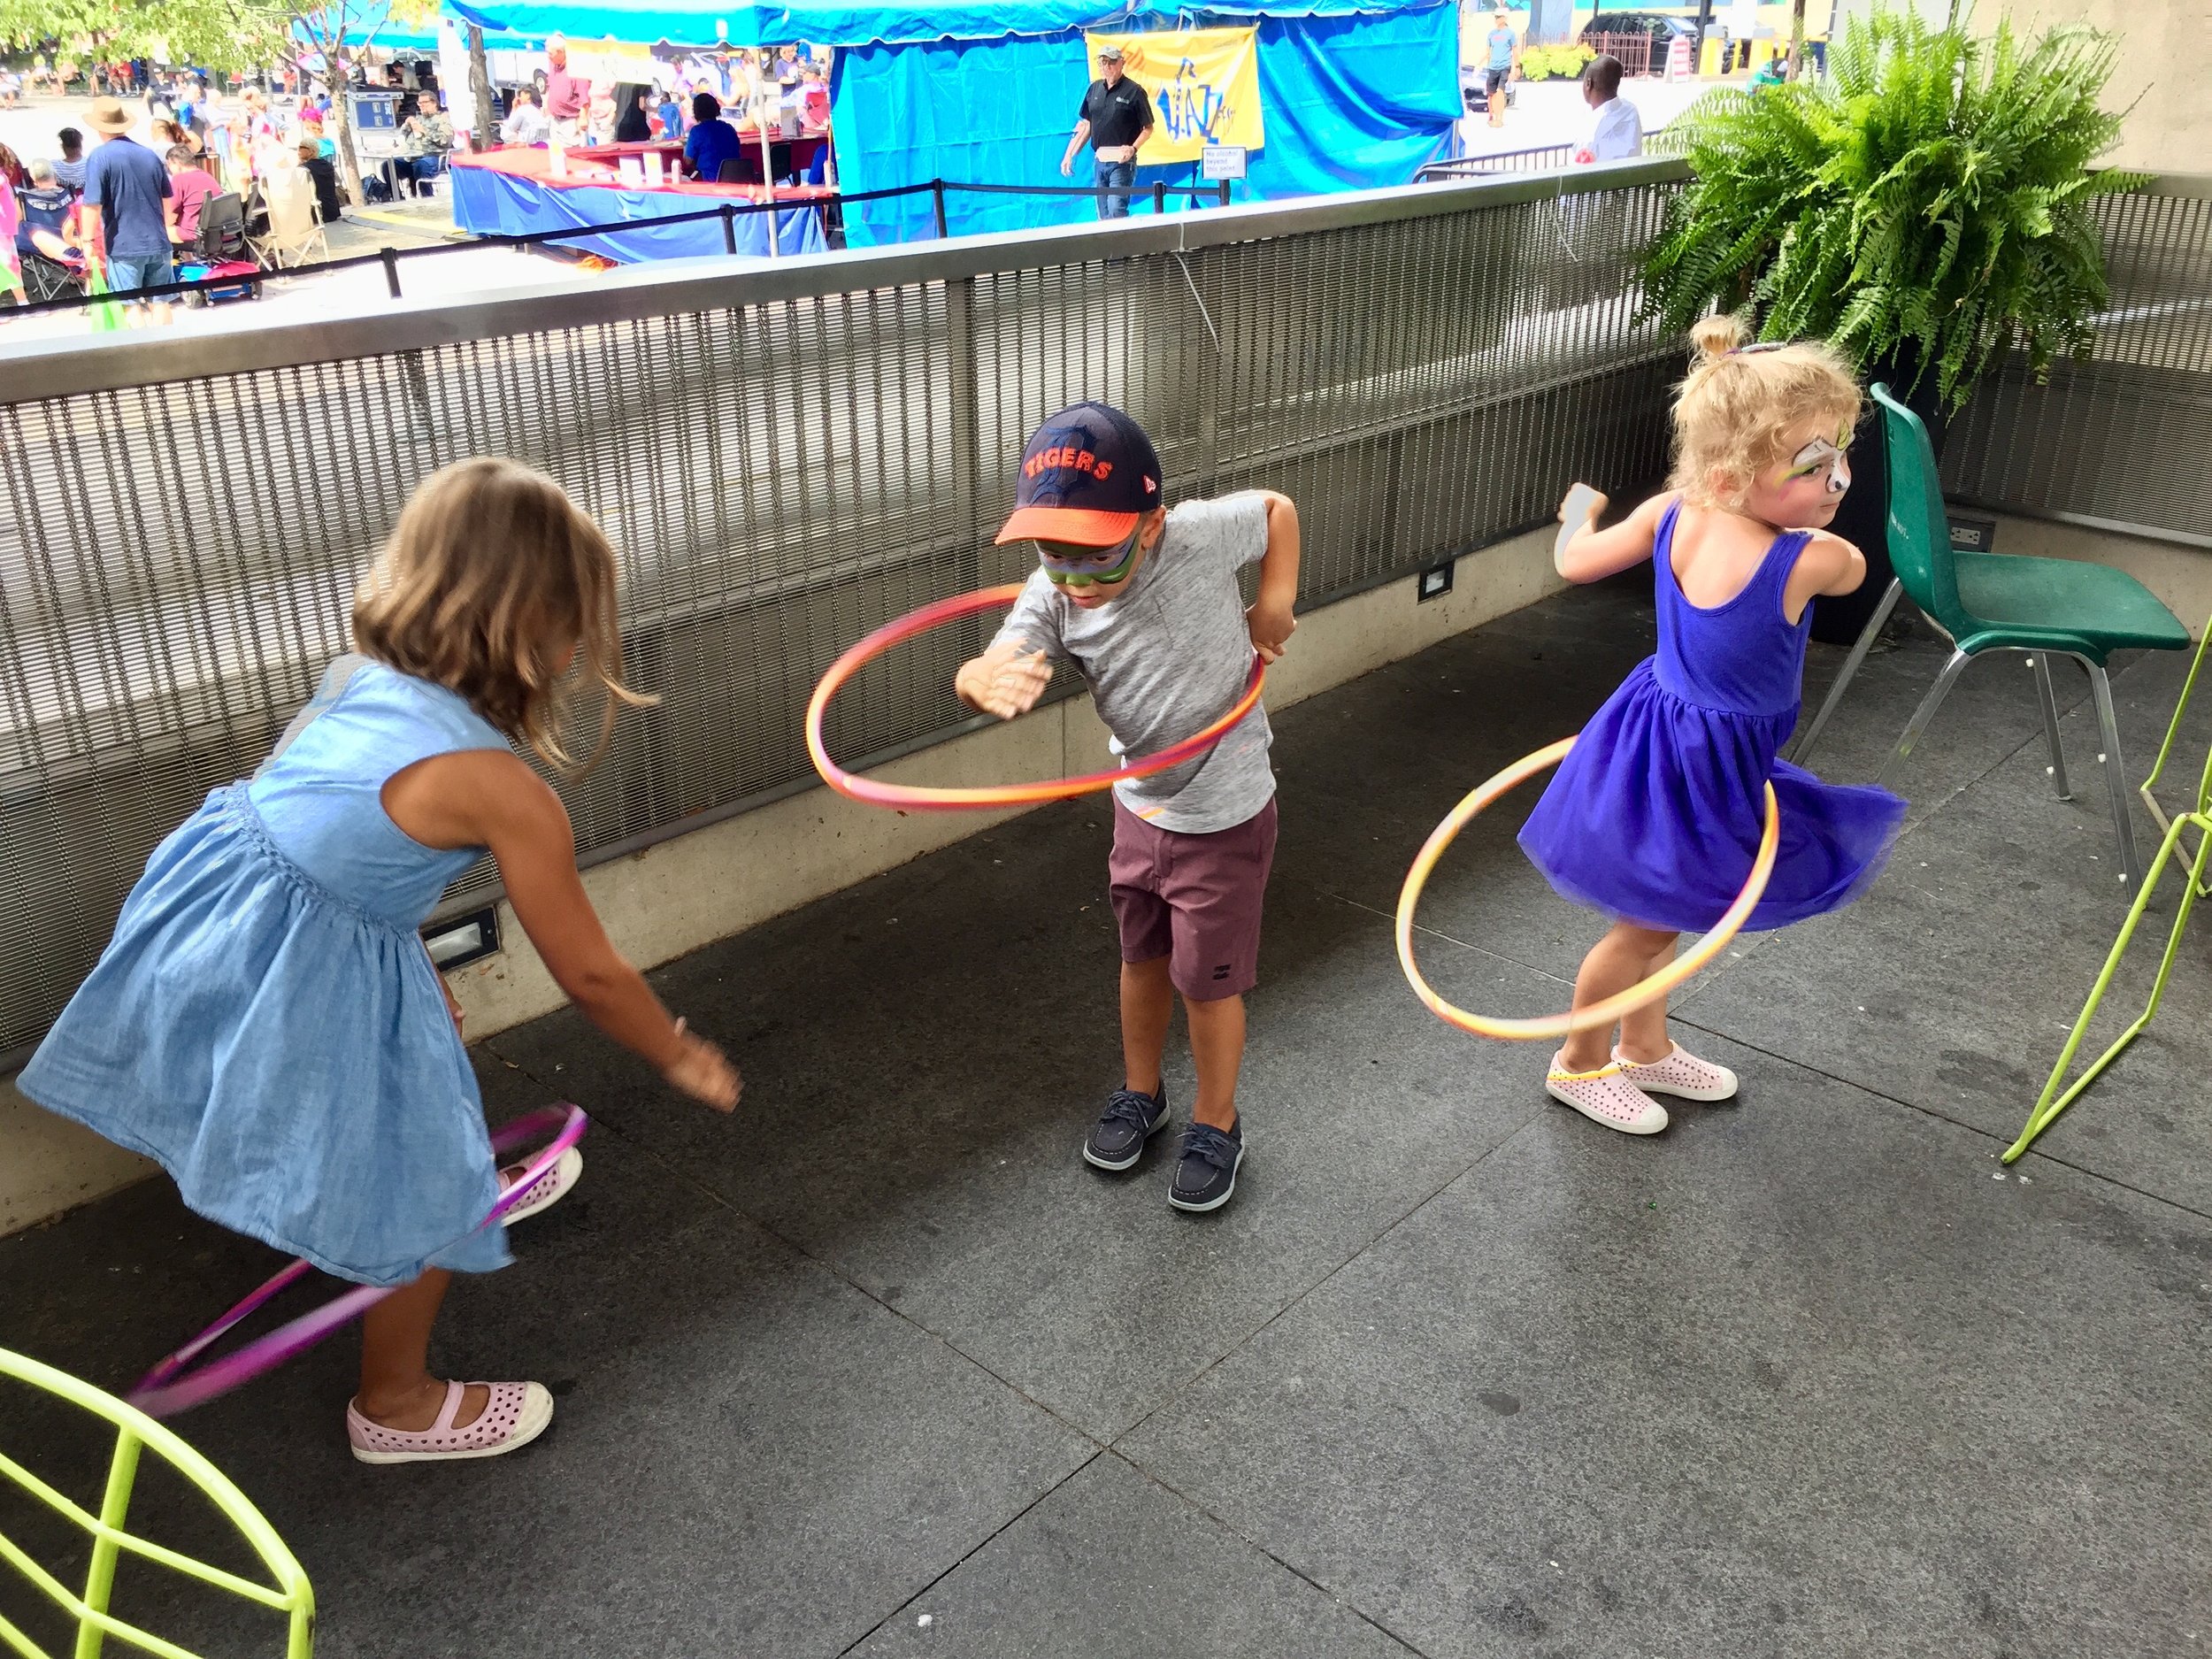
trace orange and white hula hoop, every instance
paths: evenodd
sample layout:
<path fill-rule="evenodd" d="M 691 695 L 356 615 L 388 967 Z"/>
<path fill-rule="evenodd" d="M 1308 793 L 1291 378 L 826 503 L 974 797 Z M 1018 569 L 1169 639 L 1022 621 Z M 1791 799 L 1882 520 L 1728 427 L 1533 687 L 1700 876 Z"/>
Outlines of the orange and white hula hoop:
<path fill-rule="evenodd" d="M 1475 787 L 1439 826 L 1416 856 L 1402 889 L 1395 917 L 1396 948 L 1402 969 L 1421 1002 L 1448 1024 L 1478 1035 L 1509 1041 L 1550 1039 L 1606 1025 L 1663 997 L 1708 964 L 1740 931 L 1765 891 L 1778 849 L 1779 807 L 1770 781 L 1764 787 L 1764 830 L 1747 882 L 1715 926 L 1687 951 L 1635 986 L 1587 1007 L 1553 1016 L 1517 1019 L 1493 1018 L 1471 1013 L 1445 1000 L 1424 978 L 1413 959 L 1412 939 L 1416 907 L 1433 868 L 1468 822 L 1514 787 L 1563 759 L 1577 741 L 1570 736 L 1511 764 Z"/>
<path fill-rule="evenodd" d="M 1116 768 L 1058 780 L 1002 786 L 941 787 L 895 785 L 849 773 L 828 755 L 823 734 L 824 719 L 832 697 L 868 662 L 896 644 L 962 617 L 1012 604 L 1025 585 L 1016 581 L 927 604 L 871 633 L 835 660 L 817 685 L 805 716 L 805 740 L 814 767 L 830 787 L 856 802 L 905 810 L 949 810 L 1035 804 L 1105 790 L 1118 782 L 1152 776 L 1189 760 L 1210 749 L 1248 714 L 1260 700 L 1265 676 L 1264 664 L 1256 652 L 1248 682 L 1239 699 L 1219 719 L 1167 749 Z"/>

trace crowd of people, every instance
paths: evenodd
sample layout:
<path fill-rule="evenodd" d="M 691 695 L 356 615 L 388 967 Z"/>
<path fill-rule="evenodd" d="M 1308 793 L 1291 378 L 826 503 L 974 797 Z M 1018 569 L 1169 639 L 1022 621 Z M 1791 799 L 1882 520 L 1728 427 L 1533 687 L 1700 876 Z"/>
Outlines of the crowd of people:
<path fill-rule="evenodd" d="M 764 116 L 789 131 L 820 131 L 830 124 L 828 65 L 799 46 L 757 51 L 744 50 L 673 65 L 666 79 L 599 86 L 571 68 L 566 42 L 557 35 L 547 40 L 547 65 L 528 83 L 511 91 L 497 130 L 502 143 L 518 146 L 559 145 L 565 149 L 623 143 L 682 142 L 687 170 L 695 178 L 714 180 L 721 162 L 741 152 L 733 115 Z"/>
<path fill-rule="evenodd" d="M 318 221 L 335 221 L 343 210 L 334 143 L 327 134 L 329 94 L 317 87 L 280 108 L 258 87 L 219 102 L 197 76 L 144 81 L 146 118 L 114 94 L 96 97 L 83 124 L 58 127 L 51 153 L 27 157 L 0 144 L 0 304 L 23 303 L 31 296 L 26 270 L 36 260 L 65 284 L 125 294 L 175 282 L 178 265 L 200 256 L 208 203 L 228 192 L 250 204 L 249 219 L 265 223 L 265 188 L 279 182 L 299 187 Z M 431 95 L 429 110 L 411 122 L 407 137 L 419 154 L 452 147 L 452 129 Z"/>

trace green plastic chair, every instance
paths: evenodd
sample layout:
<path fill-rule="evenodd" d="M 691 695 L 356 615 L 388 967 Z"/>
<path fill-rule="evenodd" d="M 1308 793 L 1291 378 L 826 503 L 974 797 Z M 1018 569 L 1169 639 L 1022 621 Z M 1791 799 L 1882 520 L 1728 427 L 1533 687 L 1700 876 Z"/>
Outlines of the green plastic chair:
<path fill-rule="evenodd" d="M 1871 388 L 1883 426 L 1888 475 L 1887 517 L 1888 549 L 1895 575 L 1792 757 L 1804 762 L 1902 592 L 1951 638 L 1955 649 L 1876 780 L 1907 757 L 1969 661 L 1982 653 L 2001 649 L 2027 652 L 2036 673 L 2050 757 L 2049 773 L 2060 799 L 2070 799 L 2048 662 L 2052 653 L 2075 657 L 2089 674 L 2101 726 L 2103 767 L 2119 849 L 2122 881 L 2135 887 L 2140 877 L 2106 662 L 2114 651 L 2129 649 L 2185 650 L 2189 633 L 2168 608 L 2132 577 L 2115 568 L 2087 562 L 1952 551 L 1932 448 L 1923 423 L 1879 382 Z"/>
<path fill-rule="evenodd" d="M 288 1659 L 311 1659 L 313 1644 L 314 1599 L 306 1574 L 265 1517 L 219 1470 L 172 1431 L 126 1402 L 58 1370 L 0 1348 L 0 1375 L 49 1393 L 114 1425 L 117 1433 L 100 1512 L 94 1516 L 0 1451 L 0 1475 L 92 1537 L 92 1553 L 81 1594 L 70 1588 L 1 1532 L 0 1561 L 12 1567 L 77 1623 L 72 1659 L 100 1659 L 109 1637 L 163 1659 L 200 1659 L 190 1651 L 109 1614 L 108 1608 L 119 1555 L 127 1551 L 284 1616 Z M 274 1579 L 274 1587 L 253 1582 L 124 1531 L 142 1448 L 150 1448 L 204 1494 L 240 1531 Z M 0 1640 L 24 1659 L 59 1659 L 1 1616 Z"/>

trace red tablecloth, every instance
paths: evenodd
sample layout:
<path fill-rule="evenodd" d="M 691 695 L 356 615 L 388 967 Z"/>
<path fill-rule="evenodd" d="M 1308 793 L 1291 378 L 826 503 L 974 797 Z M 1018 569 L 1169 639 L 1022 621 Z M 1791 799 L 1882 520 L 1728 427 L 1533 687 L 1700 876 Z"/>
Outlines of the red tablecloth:
<path fill-rule="evenodd" d="M 663 155 L 664 183 L 645 188 L 720 199 L 733 197 L 757 202 L 767 199 L 760 185 L 675 180 L 672 166 L 684 150 L 680 142 L 654 141 L 645 142 L 565 149 L 566 177 L 554 177 L 549 149 L 505 146 L 473 154 L 456 151 L 449 162 L 452 167 L 483 167 L 555 188 L 633 188 L 618 184 L 618 164 L 622 159 L 641 157 L 649 150 Z M 789 140 L 771 130 L 772 150 L 787 153 L 789 172 L 804 172 L 815 150 L 830 140 L 826 129 L 817 129 Z M 824 186 L 780 186 L 774 193 L 779 201 L 805 202 L 834 194 Z M 758 129 L 742 129 L 742 159 L 757 167 L 761 154 Z"/>

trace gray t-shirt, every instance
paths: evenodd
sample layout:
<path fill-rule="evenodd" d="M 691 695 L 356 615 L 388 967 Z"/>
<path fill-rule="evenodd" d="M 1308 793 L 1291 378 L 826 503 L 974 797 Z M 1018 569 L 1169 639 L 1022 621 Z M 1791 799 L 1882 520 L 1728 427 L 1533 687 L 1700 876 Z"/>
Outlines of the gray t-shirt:
<path fill-rule="evenodd" d="M 1186 503 L 1170 509 L 1164 535 L 1141 564 L 1126 593 L 1092 611 L 1071 605 L 1041 569 L 1034 572 L 993 643 L 1018 640 L 1057 664 L 1071 664 L 1087 681 L 1118 756 L 1143 758 L 1189 736 L 1226 713 L 1248 680 L 1253 651 L 1237 572 L 1265 554 L 1267 541 L 1265 497 L 1247 492 L 1218 500 Z M 1199 834 L 1234 827 L 1258 814 L 1276 791 L 1268 754 L 1272 733 L 1263 705 L 1257 705 L 1207 754 L 1153 777 L 1116 784 L 1116 795 L 1129 810 L 1166 831 Z"/>

